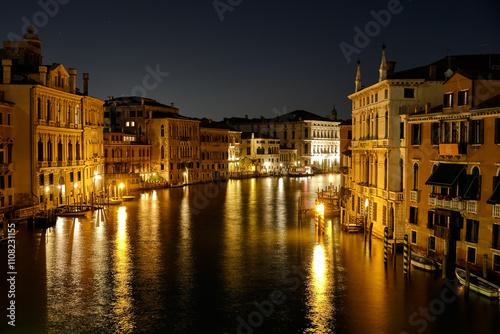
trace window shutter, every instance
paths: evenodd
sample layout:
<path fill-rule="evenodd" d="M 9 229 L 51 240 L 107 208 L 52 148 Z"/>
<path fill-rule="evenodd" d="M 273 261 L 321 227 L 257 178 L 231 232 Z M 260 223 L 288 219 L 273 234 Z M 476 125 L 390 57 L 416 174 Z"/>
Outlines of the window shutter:
<path fill-rule="evenodd" d="M 434 212 L 432 211 L 428 211 L 428 218 L 427 227 L 429 228 L 433 228 L 434 222 Z"/>
<path fill-rule="evenodd" d="M 495 131 L 494 142 L 495 144 L 499 144 L 500 142 L 500 118 L 496 118 L 495 121 Z"/>
<path fill-rule="evenodd" d="M 479 136 L 480 136 L 479 140 L 479 144 L 484 144 L 484 119 L 480 119 L 482 120 L 479 120 L 479 128 L 480 126 L 479 132 L 480 130 Z"/>

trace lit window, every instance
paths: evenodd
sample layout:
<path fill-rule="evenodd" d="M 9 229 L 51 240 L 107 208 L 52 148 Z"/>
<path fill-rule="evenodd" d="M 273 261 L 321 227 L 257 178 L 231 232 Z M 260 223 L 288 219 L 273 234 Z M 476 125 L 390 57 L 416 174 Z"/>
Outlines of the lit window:
<path fill-rule="evenodd" d="M 453 93 L 446 93 L 448 94 L 444 94 L 443 105 L 445 107 L 453 107 Z"/>
<path fill-rule="evenodd" d="M 130 124 L 127 120 L 126 125 L 127 128 L 128 126 L 129 128 Z"/>

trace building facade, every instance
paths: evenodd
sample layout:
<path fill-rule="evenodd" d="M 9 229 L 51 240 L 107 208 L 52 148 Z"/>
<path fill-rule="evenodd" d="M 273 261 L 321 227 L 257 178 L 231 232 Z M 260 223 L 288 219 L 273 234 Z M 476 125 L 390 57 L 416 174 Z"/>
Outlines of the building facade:
<path fill-rule="evenodd" d="M 77 69 L 66 70 L 62 64 L 41 65 L 41 41 L 30 27 L 21 41 L 5 41 L 0 53 L 2 60 L 2 82 L 0 89 L 5 92 L 5 99 L 15 103 L 16 126 L 14 128 L 14 136 L 19 139 L 14 147 L 13 155 L 16 162 L 16 172 L 13 177 L 16 188 L 16 201 L 19 206 L 38 204 L 40 209 L 44 209 L 71 202 L 89 200 L 98 189 L 94 189 L 93 176 L 103 173 L 102 158 L 102 108 L 103 102 L 88 95 L 88 74 L 83 75 L 84 90 L 82 94 L 76 87 Z"/>
<path fill-rule="evenodd" d="M 448 266 L 471 264 L 473 270 L 480 272 L 485 268 L 490 275 L 500 276 L 500 189 L 499 185 L 500 171 L 500 70 L 488 69 L 488 58 L 470 56 L 473 66 L 468 69 L 462 66 L 460 70 L 455 71 L 443 85 L 442 94 L 444 104 L 435 107 L 427 106 L 418 112 L 405 117 L 406 129 L 405 145 L 407 149 L 406 184 L 405 196 L 410 199 L 406 209 L 407 231 L 412 247 L 421 254 L 425 254 L 441 262 L 446 253 Z"/>
<path fill-rule="evenodd" d="M 296 165 L 301 166 L 312 166 L 319 172 L 330 172 L 339 170 L 340 154 L 340 135 L 338 126 L 340 122 L 302 110 L 298 110 L 273 118 L 267 119 L 263 117 L 259 119 L 237 118 L 226 119 L 226 122 L 242 132 L 249 132 L 279 139 L 281 148 L 296 150 Z"/>
<path fill-rule="evenodd" d="M 348 187 L 351 191 L 346 206 L 349 220 L 363 221 L 368 228 L 373 222 L 373 233 L 381 238 L 387 226 L 390 238 L 403 239 L 405 232 L 405 201 L 403 190 L 404 153 L 401 146 L 401 139 L 405 135 L 401 131 L 401 115 L 406 114 L 425 103 L 438 104 L 442 99 L 442 85 L 444 78 L 436 77 L 436 64 L 394 73 L 395 63 L 386 61 L 384 47 L 379 72 L 379 82 L 366 88 L 361 85 L 361 74 L 359 61 L 355 83 L 355 93 L 348 95 L 352 102 L 352 167 L 348 178 L 351 183 Z"/>
<path fill-rule="evenodd" d="M 200 123 L 200 130 L 201 168 L 200 172 L 201 174 L 200 180 L 203 182 L 212 181 L 227 180 L 229 176 L 229 163 L 230 141 L 229 128 L 214 123 L 210 120 L 208 120 Z M 232 161 L 236 162 L 236 156 L 235 154 Z M 234 145 L 234 151 L 237 149 Z M 236 140 L 234 136 L 232 140 Z"/>
<path fill-rule="evenodd" d="M 14 175 L 13 148 L 15 143 L 14 132 L 14 104 L 4 100 L 4 92 L 0 91 L 0 217 L 7 213 L 12 211 L 15 207 L 15 190 L 13 180 Z"/>
<path fill-rule="evenodd" d="M 241 134 L 242 142 L 241 146 L 242 152 L 242 157 L 249 159 L 253 161 L 254 170 L 260 174 L 276 174 L 280 172 L 280 157 L 279 152 L 280 144 L 280 140 L 273 137 L 269 138 L 266 134 L 258 133 L 244 133 Z"/>
<path fill-rule="evenodd" d="M 105 172 L 102 179 L 100 174 L 95 177 L 95 182 L 103 182 L 106 195 L 113 197 L 120 197 L 126 194 L 131 190 L 136 190 L 147 185 L 147 183 L 152 182 L 152 176 L 150 170 L 150 145 L 142 142 L 137 141 L 137 134 L 128 134 L 121 132 L 113 132 L 111 133 L 104 133 L 104 168 Z"/>

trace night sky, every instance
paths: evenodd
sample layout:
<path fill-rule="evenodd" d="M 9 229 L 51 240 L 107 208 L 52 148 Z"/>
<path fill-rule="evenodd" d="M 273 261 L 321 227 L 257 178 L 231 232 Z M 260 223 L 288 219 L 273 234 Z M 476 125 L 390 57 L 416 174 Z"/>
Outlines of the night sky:
<path fill-rule="evenodd" d="M 141 95 L 169 105 L 172 101 L 184 116 L 204 117 L 220 120 L 226 116 L 273 117 L 277 113 L 302 109 L 324 116 L 329 114 L 335 104 L 341 118 L 350 118 L 350 102 L 346 96 L 353 92 L 357 59 L 361 60 L 362 82 L 366 86 L 377 82 L 382 43 L 386 44 L 387 61 L 397 61 L 396 71 L 427 64 L 446 56 L 448 48 L 451 54 L 489 53 L 490 47 L 481 44 L 491 44 L 492 53 L 500 53 L 500 3 L 496 0 L 459 1 L 413 0 L 390 1 L 302 0 L 275 1 L 267 0 L 128 1 L 64 0 L 18 1 L 3 1 L 0 16 L 0 34 L 3 41 L 22 34 L 27 21 L 34 25 L 41 40 L 44 64 L 62 63 L 66 69 L 74 67 L 78 70 L 77 87 L 82 88 L 82 73 L 90 72 L 89 93 L 103 100 L 110 96 Z M 365 33 L 368 26 L 369 39 L 354 41 L 356 27 Z M 340 47 L 342 42 L 356 49 L 346 58 Z M 381 14 L 378 24 L 373 13 L 390 13 L 390 18 Z"/>

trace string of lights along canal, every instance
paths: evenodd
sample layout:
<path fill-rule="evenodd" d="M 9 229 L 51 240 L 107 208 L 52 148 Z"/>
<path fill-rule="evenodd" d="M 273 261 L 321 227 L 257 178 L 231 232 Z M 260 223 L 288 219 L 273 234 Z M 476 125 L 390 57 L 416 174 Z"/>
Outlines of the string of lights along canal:
<path fill-rule="evenodd" d="M 142 193 L 134 200 L 110 207 L 105 214 L 95 214 L 90 218 L 59 218 L 53 228 L 32 230 L 24 223 L 16 237 L 16 328 L 9 328 L 4 317 L 0 330 L 15 333 L 73 333 L 80 332 L 109 333 L 475 333 L 497 333 L 500 328 L 500 303 L 471 292 L 466 299 L 462 287 L 452 280 L 443 280 L 440 276 L 413 269 L 404 278 L 402 254 L 397 254 L 395 269 L 390 256 L 384 266 L 384 240 L 365 241 L 363 233 L 345 233 L 337 220 L 325 216 L 324 235 L 318 240 L 313 217 L 307 217 L 299 224 L 296 199 L 303 195 L 305 205 L 313 207 L 317 190 L 329 184 L 329 174 L 302 178 L 274 177 L 202 184 Z M 7 276 L 1 282 L 2 291 L 8 292 Z M 0 251 L 7 259 L 7 249 L 3 244 Z M 334 175 L 333 185 L 339 185 L 339 175 Z M 8 308 L 3 297 L 2 309 Z"/>

